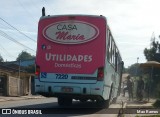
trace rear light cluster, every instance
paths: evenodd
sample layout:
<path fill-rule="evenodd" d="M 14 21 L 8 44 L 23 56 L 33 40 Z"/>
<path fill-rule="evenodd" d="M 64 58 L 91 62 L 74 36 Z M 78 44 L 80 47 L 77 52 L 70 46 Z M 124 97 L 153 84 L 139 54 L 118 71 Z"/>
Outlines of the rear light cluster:
<path fill-rule="evenodd" d="M 35 75 L 39 76 L 40 74 L 40 66 L 37 66 L 36 64 L 36 70 Z"/>
<path fill-rule="evenodd" d="M 104 78 L 104 67 L 100 67 L 99 69 L 98 67 L 98 72 L 97 79 L 98 81 L 102 81 Z"/>

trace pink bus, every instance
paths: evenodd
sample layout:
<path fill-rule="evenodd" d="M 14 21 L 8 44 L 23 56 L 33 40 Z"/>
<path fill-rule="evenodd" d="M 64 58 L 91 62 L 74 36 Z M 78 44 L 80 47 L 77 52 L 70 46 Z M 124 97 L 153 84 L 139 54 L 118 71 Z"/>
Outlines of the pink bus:
<path fill-rule="evenodd" d="M 35 91 L 40 94 L 45 96 L 49 96 L 58 97 L 58 105 L 66 105 L 71 104 L 73 99 L 83 102 L 90 100 L 96 101 L 98 105 L 99 104 L 104 103 L 108 107 L 111 101 L 116 100 L 120 87 L 123 64 L 120 54 L 112 35 L 106 20 L 105 16 L 83 15 L 68 15 L 46 16 L 43 15 L 39 20 L 38 29 L 38 40 L 37 44 L 36 65 Z"/>

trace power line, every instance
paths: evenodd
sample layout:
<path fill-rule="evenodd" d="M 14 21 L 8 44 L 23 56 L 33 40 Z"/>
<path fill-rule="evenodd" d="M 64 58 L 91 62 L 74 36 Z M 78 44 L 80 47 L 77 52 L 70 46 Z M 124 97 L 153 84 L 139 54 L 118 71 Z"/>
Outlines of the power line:
<path fill-rule="evenodd" d="M 38 3 L 34 1 L 36 0 L 32 1 L 34 0 L 30 0 L 31 3 L 34 8 L 37 8 L 38 11 L 42 8 L 36 4 Z"/>
<path fill-rule="evenodd" d="M 3 23 L 5 22 L 0 22 L 1 25 L 2 26 L 9 29 L 9 30 L 13 30 L 14 29 L 9 26 L 5 24 Z M 1 27 L 1 28 L 2 28 L 3 27 Z"/>
<path fill-rule="evenodd" d="M 30 49 L 28 50 L 36 51 L 32 49 L 19 42 L 4 32 L 0 30 L 0 35 L 3 36 L 3 37 L 8 39 L 16 43 L 17 44 L 18 44 L 24 47 Z"/>
<path fill-rule="evenodd" d="M 36 51 L 23 44 L 19 42 L 4 32 L 5 31 L 0 30 L 0 35 L 3 36 L 3 37 L 8 39 L 12 41 L 21 46 L 29 49 L 30 50 L 34 51 L 34 52 Z"/>
<path fill-rule="evenodd" d="M 35 42 L 36 42 L 36 41 L 25 34 L 10 24 L 2 18 L 0 16 L 0 19 L 11 27 L 17 31 L 21 34 L 28 38 L 29 39 Z"/>
<path fill-rule="evenodd" d="M 10 57 L 15 58 L 16 58 L 16 57 L 12 55 L 0 44 L 1 49 L 6 52 L 5 53 L 5 54 Z"/>
<path fill-rule="evenodd" d="M 18 2 L 25 11 L 34 19 L 35 19 L 31 13 L 30 15 L 30 13 L 24 6 L 20 1 L 21 0 L 17 0 Z"/>

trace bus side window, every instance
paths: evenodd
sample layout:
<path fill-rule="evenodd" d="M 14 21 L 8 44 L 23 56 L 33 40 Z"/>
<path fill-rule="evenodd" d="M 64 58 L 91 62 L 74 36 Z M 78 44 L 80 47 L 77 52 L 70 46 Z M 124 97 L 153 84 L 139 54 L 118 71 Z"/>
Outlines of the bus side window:
<path fill-rule="evenodd" d="M 124 62 L 122 61 L 121 60 L 119 56 L 118 61 L 118 73 L 121 73 L 122 69 L 123 71 L 123 66 Z"/>
<path fill-rule="evenodd" d="M 107 51 L 107 58 L 109 62 L 110 59 L 110 33 L 108 29 L 108 36 L 107 40 L 108 38 Z"/>
<path fill-rule="evenodd" d="M 114 42 L 113 43 L 113 63 L 114 67 L 116 63 L 116 46 Z"/>
<path fill-rule="evenodd" d="M 117 55 L 118 56 L 116 51 L 115 58 L 115 71 L 116 73 L 118 69 L 117 69 L 118 67 L 117 62 L 118 64 L 118 59 Z"/>
<path fill-rule="evenodd" d="M 114 57 L 114 41 L 112 41 L 112 63 L 114 66 L 114 60 L 115 62 Z"/>
<path fill-rule="evenodd" d="M 110 39 L 109 48 L 109 54 L 108 52 L 109 56 L 109 62 L 112 63 L 112 38 L 110 34 L 110 38 L 109 41 Z"/>
<path fill-rule="evenodd" d="M 112 44 L 112 36 L 109 37 L 111 37 L 110 40 L 110 63 L 112 63 L 112 47 L 113 49 Z"/>

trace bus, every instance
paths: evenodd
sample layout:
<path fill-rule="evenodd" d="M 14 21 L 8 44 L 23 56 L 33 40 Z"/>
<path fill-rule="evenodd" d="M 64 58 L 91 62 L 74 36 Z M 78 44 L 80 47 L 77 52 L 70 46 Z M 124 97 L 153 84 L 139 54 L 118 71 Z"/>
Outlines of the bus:
<path fill-rule="evenodd" d="M 44 96 L 50 96 L 57 97 L 59 105 L 68 105 L 72 104 L 73 99 L 85 102 L 90 100 L 95 102 L 98 104 L 105 104 L 108 108 L 112 101 L 116 99 L 119 93 L 122 75 L 123 63 L 119 50 L 114 40 L 110 29 L 108 25 L 105 17 L 101 15 L 100 16 L 94 15 L 65 15 L 45 16 L 45 13 L 41 13 L 43 14 L 39 21 L 38 28 L 37 53 L 36 51 L 36 69 L 35 88 L 35 92 Z"/>

